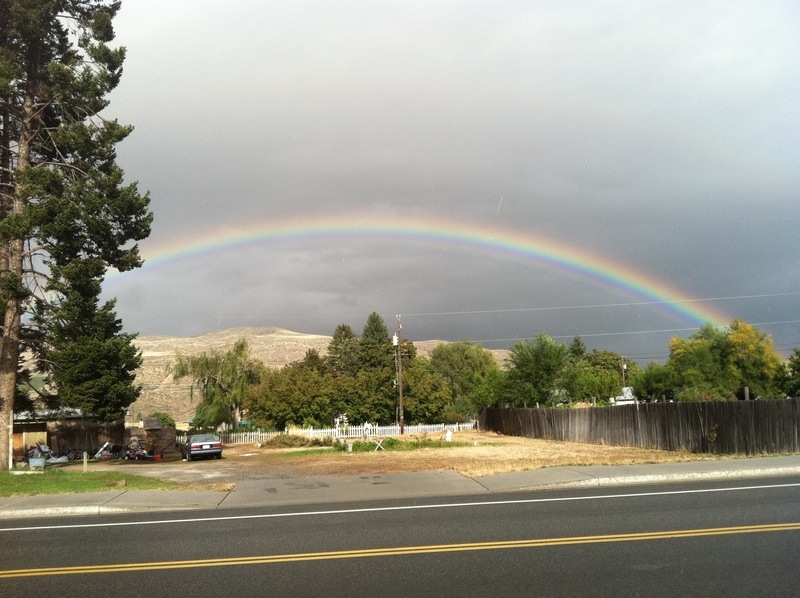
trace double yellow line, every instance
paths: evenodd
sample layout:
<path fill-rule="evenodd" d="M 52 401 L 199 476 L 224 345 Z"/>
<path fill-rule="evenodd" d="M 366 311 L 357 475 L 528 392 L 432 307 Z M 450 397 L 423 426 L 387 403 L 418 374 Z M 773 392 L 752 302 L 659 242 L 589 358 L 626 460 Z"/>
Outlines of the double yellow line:
<path fill-rule="evenodd" d="M 257 556 L 176 561 L 131 563 L 8 570 L 0 570 L 0 580 L 5 578 L 147 571 L 187 568 L 286 563 L 308 561 L 375 557 L 486 550 L 494 550 L 601 543 L 638 541 L 701 537 L 736 534 L 796 531 L 800 530 L 800 523 L 776 524 L 636 533 L 522 540 L 384 548 Z"/>

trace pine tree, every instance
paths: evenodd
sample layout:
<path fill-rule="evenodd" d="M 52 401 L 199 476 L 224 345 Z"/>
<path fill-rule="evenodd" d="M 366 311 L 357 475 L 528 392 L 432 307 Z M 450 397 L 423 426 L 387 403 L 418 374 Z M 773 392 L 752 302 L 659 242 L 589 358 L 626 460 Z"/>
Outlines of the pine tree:
<path fill-rule="evenodd" d="M 333 334 L 327 350 L 328 359 L 332 369 L 335 373 L 353 376 L 357 374 L 359 368 L 358 339 L 351 327 L 344 323 L 337 326 Z"/>
<path fill-rule="evenodd" d="M 362 332 L 362 336 L 359 342 L 360 364 L 360 369 L 394 369 L 394 352 L 386 324 L 379 314 L 372 312 L 368 317 Z"/>
<path fill-rule="evenodd" d="M 107 417 L 137 394 L 129 385 L 131 369 L 137 360 L 129 335 L 124 335 L 113 311 L 113 303 L 98 306 L 99 286 L 109 266 L 123 272 L 142 265 L 136 242 L 149 236 L 151 220 L 148 194 L 140 194 L 135 183 L 125 185 L 123 171 L 116 163 L 115 147 L 133 130 L 100 114 L 108 105 L 107 95 L 119 84 L 125 50 L 108 46 L 114 37 L 112 22 L 120 7 L 120 1 L 89 0 L 0 0 L 0 223 L 0 307 L 3 317 L 0 351 L 0 469 L 8 466 L 8 433 L 17 392 L 19 357 L 25 347 L 36 351 L 55 385 L 61 382 L 63 395 L 76 404 L 96 405 Z M 89 367 L 91 362 L 80 364 L 69 345 L 75 341 L 94 354 L 93 362 L 116 370 L 111 377 L 100 368 L 78 376 L 78 370 Z M 107 389 L 114 395 L 105 406 L 95 400 Z M 29 329 L 23 323 L 32 321 L 45 327 Z M 80 312 L 80 321 L 69 321 Z"/>
<path fill-rule="evenodd" d="M 569 347 L 569 352 L 573 359 L 576 360 L 583 358 L 586 355 L 587 351 L 585 344 L 579 336 L 575 336 L 572 342 Z"/>
<path fill-rule="evenodd" d="M 394 348 L 385 323 L 379 314 L 372 312 L 367 319 L 358 345 L 359 353 L 359 369 L 356 378 L 361 395 L 360 403 L 364 413 L 371 413 L 378 422 L 385 423 L 391 421 L 398 397 L 396 386 L 397 374 Z M 363 416 L 347 412 L 352 421 L 364 421 Z"/>
<path fill-rule="evenodd" d="M 98 306 L 98 298 L 101 288 L 97 269 L 103 266 L 96 262 L 75 260 L 49 285 L 58 298 L 37 316 L 36 322 L 47 334 L 37 351 L 39 371 L 48 374 L 49 385 L 55 391 L 42 397 L 51 407 L 67 407 L 79 409 L 85 414 L 107 421 L 119 419 L 122 412 L 139 397 L 140 386 L 134 385 L 136 371 L 142 363 L 141 354 L 132 342 L 136 335 L 122 333 L 122 322 L 116 317 L 113 300 Z"/>

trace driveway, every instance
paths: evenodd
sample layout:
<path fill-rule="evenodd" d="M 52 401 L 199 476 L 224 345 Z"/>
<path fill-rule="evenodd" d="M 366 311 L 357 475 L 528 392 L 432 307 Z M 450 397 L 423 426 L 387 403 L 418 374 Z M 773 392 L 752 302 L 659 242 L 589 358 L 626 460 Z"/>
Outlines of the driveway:
<path fill-rule="evenodd" d="M 155 477 L 163 480 L 184 483 L 200 482 L 212 484 L 217 483 L 223 484 L 240 482 L 246 480 L 289 479 L 298 477 L 295 473 L 284 471 L 274 471 L 260 463 L 241 455 L 226 457 L 224 454 L 222 459 L 208 459 L 186 462 L 179 459 L 158 462 L 150 461 L 127 461 L 121 460 L 89 463 L 90 470 L 120 471 L 125 473 Z"/>

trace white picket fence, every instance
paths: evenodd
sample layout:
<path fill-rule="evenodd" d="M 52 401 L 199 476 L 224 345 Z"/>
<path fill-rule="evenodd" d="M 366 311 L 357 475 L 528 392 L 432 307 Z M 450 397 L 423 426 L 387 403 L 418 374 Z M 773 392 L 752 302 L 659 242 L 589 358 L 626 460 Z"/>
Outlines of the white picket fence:
<path fill-rule="evenodd" d="M 294 428 L 288 429 L 283 432 L 241 432 L 227 431 L 218 433 L 224 444 L 238 444 L 264 442 L 273 436 L 281 434 L 287 434 L 317 438 L 353 438 L 399 436 L 400 430 L 398 425 L 382 426 L 368 425 L 353 425 L 323 428 Z M 449 430 L 455 432 L 471 430 L 475 428 L 475 422 L 457 424 L 441 424 L 407 425 L 404 429 L 404 435 L 409 436 L 436 433 L 444 433 Z M 185 435 L 179 433 L 177 442 L 185 442 Z"/>

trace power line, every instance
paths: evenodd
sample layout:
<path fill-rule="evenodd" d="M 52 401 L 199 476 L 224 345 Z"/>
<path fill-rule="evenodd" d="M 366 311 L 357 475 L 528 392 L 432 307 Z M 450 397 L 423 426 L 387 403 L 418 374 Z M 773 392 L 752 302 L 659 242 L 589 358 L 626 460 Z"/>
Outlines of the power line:
<path fill-rule="evenodd" d="M 550 338 L 557 339 L 570 339 L 576 336 L 583 338 L 630 335 L 651 334 L 662 333 L 685 332 L 699 330 L 699 327 L 691 327 L 687 328 L 681 328 L 661 329 L 630 331 L 604 332 L 602 333 L 589 333 L 583 334 L 579 333 L 567 335 L 554 335 Z M 752 326 L 783 325 L 788 324 L 800 323 L 800 320 L 787 320 L 785 321 L 779 321 L 755 323 L 751 323 Z M 487 343 L 492 342 L 508 342 L 522 340 L 521 338 L 502 338 L 500 339 L 490 339 L 476 340 L 475 342 Z"/>
<path fill-rule="evenodd" d="M 683 332 L 699 330 L 699 327 L 692 327 L 688 328 L 682 328 L 662 329 L 650 330 L 592 333 L 582 334 L 578 333 L 569 335 L 554 335 L 550 338 L 557 339 L 570 339 L 575 337 L 586 338 L 613 336 L 647 334 L 664 333 Z M 474 341 L 483 343 L 496 342 L 510 342 L 512 341 L 525 340 L 520 338 L 502 338 L 500 339 L 486 339 Z"/>
<path fill-rule="evenodd" d="M 728 300 L 734 300 L 798 296 L 800 292 L 789 292 L 785 293 L 779 293 L 702 298 L 673 300 L 630 302 L 595 304 L 551 306 L 478 310 L 468 310 L 437 312 L 405 313 L 406 316 L 424 317 L 433 316 L 456 315 L 490 314 L 524 312 L 566 310 L 598 308 L 638 306 L 661 305 L 706 302 Z"/>
<path fill-rule="evenodd" d="M 531 307 L 491 309 L 408 313 L 404 312 L 405 316 L 423 317 L 457 315 L 473 315 L 567 310 L 641 306 L 664 305 L 731 300 L 774 298 L 794 296 L 800 296 L 800 292 L 793 292 L 728 296 L 656 301 L 622 302 L 614 303 Z M 222 320 L 252 320 L 283 319 L 315 319 L 337 317 L 335 313 L 329 312 L 325 313 L 303 314 L 278 314 L 258 316 L 235 316 L 219 315 L 218 326 L 222 324 Z"/>

